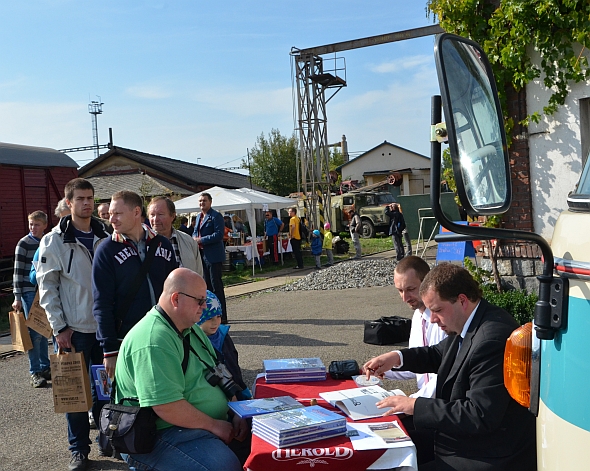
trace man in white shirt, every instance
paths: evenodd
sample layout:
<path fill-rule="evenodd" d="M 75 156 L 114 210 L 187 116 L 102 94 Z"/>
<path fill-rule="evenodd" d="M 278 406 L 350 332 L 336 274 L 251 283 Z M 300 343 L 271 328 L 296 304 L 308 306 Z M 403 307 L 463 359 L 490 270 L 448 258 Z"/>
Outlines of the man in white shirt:
<path fill-rule="evenodd" d="M 394 284 L 404 302 L 414 309 L 408 347 L 411 348 L 435 345 L 448 336 L 438 325 L 431 323 L 431 315 L 430 310 L 426 308 L 419 294 L 419 290 L 423 279 L 430 270 L 429 265 L 422 258 L 415 256 L 409 256 L 399 261 L 394 271 Z M 407 371 L 388 371 L 384 373 L 386 378 L 398 380 L 407 379 L 416 379 L 419 390 L 409 397 L 434 397 L 436 390 L 436 373 L 418 374 Z"/>
<path fill-rule="evenodd" d="M 430 270 L 429 265 L 422 258 L 415 256 L 407 256 L 399 261 L 394 271 L 394 284 L 404 302 L 415 311 L 413 315 L 408 348 L 433 346 L 448 336 L 438 325 L 431 322 L 431 312 L 425 305 L 419 293 L 422 282 Z M 437 378 L 437 373 L 428 373 L 422 374 L 406 371 L 388 369 L 383 375 L 388 379 L 401 380 L 416 379 L 419 390 L 409 397 L 415 398 L 420 397 L 431 398 L 435 397 Z M 416 431 L 413 422 L 413 417 L 410 415 L 402 419 L 403 424 L 409 432 L 418 450 L 418 465 L 434 460 L 433 439 L 433 432 L 429 430 Z M 369 360 L 368 365 L 378 360 L 381 356 Z"/>

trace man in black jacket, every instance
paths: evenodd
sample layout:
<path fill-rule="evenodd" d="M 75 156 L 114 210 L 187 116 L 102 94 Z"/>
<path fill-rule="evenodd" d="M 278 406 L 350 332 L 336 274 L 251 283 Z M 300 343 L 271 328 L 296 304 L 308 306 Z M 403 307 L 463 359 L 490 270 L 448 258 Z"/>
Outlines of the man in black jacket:
<path fill-rule="evenodd" d="M 466 269 L 451 264 L 441 264 L 433 269 L 424 279 L 420 288 L 420 296 L 431 313 L 431 320 L 450 335 L 438 345 L 394 351 L 372 359 L 363 366 L 367 374 L 381 375 L 390 368 L 411 371 L 418 373 L 437 372 L 438 378 L 435 398 L 390 397 L 380 402 L 377 406 L 390 409 L 385 414 L 402 413 L 413 415 L 415 428 L 434 430 L 435 462 L 420 469 L 480 471 L 531 471 L 536 469 L 535 434 L 535 420 L 533 415 L 509 396 L 503 381 L 503 357 L 506 340 L 518 324 L 507 312 L 481 299 L 481 289 Z"/>
<path fill-rule="evenodd" d="M 390 225 L 389 234 L 392 238 L 393 244 L 396 251 L 396 258 L 398 261 L 404 258 L 405 255 L 404 246 L 402 239 L 402 233 L 406 228 L 405 220 L 403 214 L 400 212 L 398 203 L 392 203 L 391 205 L 387 206 L 385 211 L 387 216 L 390 218 Z"/>

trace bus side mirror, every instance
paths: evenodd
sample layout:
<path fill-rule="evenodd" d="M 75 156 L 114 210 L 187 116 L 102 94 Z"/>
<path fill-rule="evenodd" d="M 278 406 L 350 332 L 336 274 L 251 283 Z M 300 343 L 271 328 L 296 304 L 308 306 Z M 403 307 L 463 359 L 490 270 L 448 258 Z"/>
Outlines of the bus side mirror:
<path fill-rule="evenodd" d="M 478 44 L 465 38 L 449 34 L 442 34 L 437 37 L 435 48 L 435 57 L 448 138 L 459 199 L 470 216 L 502 214 L 508 210 L 511 200 L 511 184 L 507 148 L 502 114 L 492 71 L 486 56 Z"/>

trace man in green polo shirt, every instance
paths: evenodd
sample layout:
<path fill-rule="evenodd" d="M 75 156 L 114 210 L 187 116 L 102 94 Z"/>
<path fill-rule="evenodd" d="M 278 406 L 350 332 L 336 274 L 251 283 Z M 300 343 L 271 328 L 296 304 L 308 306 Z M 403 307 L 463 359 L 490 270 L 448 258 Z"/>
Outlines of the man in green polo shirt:
<path fill-rule="evenodd" d="M 215 354 L 212 345 L 201 329 L 193 327 L 199 319 L 206 300 L 206 284 L 201 276 L 185 268 L 180 268 L 173 271 L 166 280 L 158 305 L 151 309 L 129 332 L 122 343 L 115 372 L 117 402 L 122 398 L 138 398 L 142 407 L 152 407 L 157 416 L 158 439 L 154 450 L 149 454 L 122 455 L 129 465 L 161 471 L 182 469 L 187 470 L 197 469 L 238 471 L 242 469 L 240 461 L 228 446 L 234 439 L 242 441 L 250 435 L 247 423 L 236 416 L 229 420 L 226 393 L 218 386 L 212 386 L 205 378 L 215 364 Z M 186 374 L 182 368 L 184 353 L 183 339 L 186 335 L 190 341 L 190 349 Z"/>

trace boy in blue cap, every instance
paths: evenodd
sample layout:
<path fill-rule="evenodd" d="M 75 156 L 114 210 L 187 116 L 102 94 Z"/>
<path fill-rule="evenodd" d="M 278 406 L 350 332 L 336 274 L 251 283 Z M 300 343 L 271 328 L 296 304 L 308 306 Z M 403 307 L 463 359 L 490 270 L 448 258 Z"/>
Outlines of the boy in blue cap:
<path fill-rule="evenodd" d="M 319 230 L 315 229 L 311 235 L 311 251 L 315 258 L 316 269 L 321 269 L 321 264 L 322 244 L 321 235 Z"/>
<path fill-rule="evenodd" d="M 219 361 L 224 364 L 231 374 L 234 380 L 243 390 L 236 395 L 237 400 L 244 400 L 253 398 L 250 390 L 243 381 L 242 373 L 238 363 L 238 353 L 233 342 L 229 334 L 230 325 L 226 324 L 221 324 L 222 308 L 219 300 L 215 294 L 207 289 L 207 296 L 206 307 L 203 308 L 199 322 L 197 323 L 203 331 L 208 337 L 215 350 Z"/>

